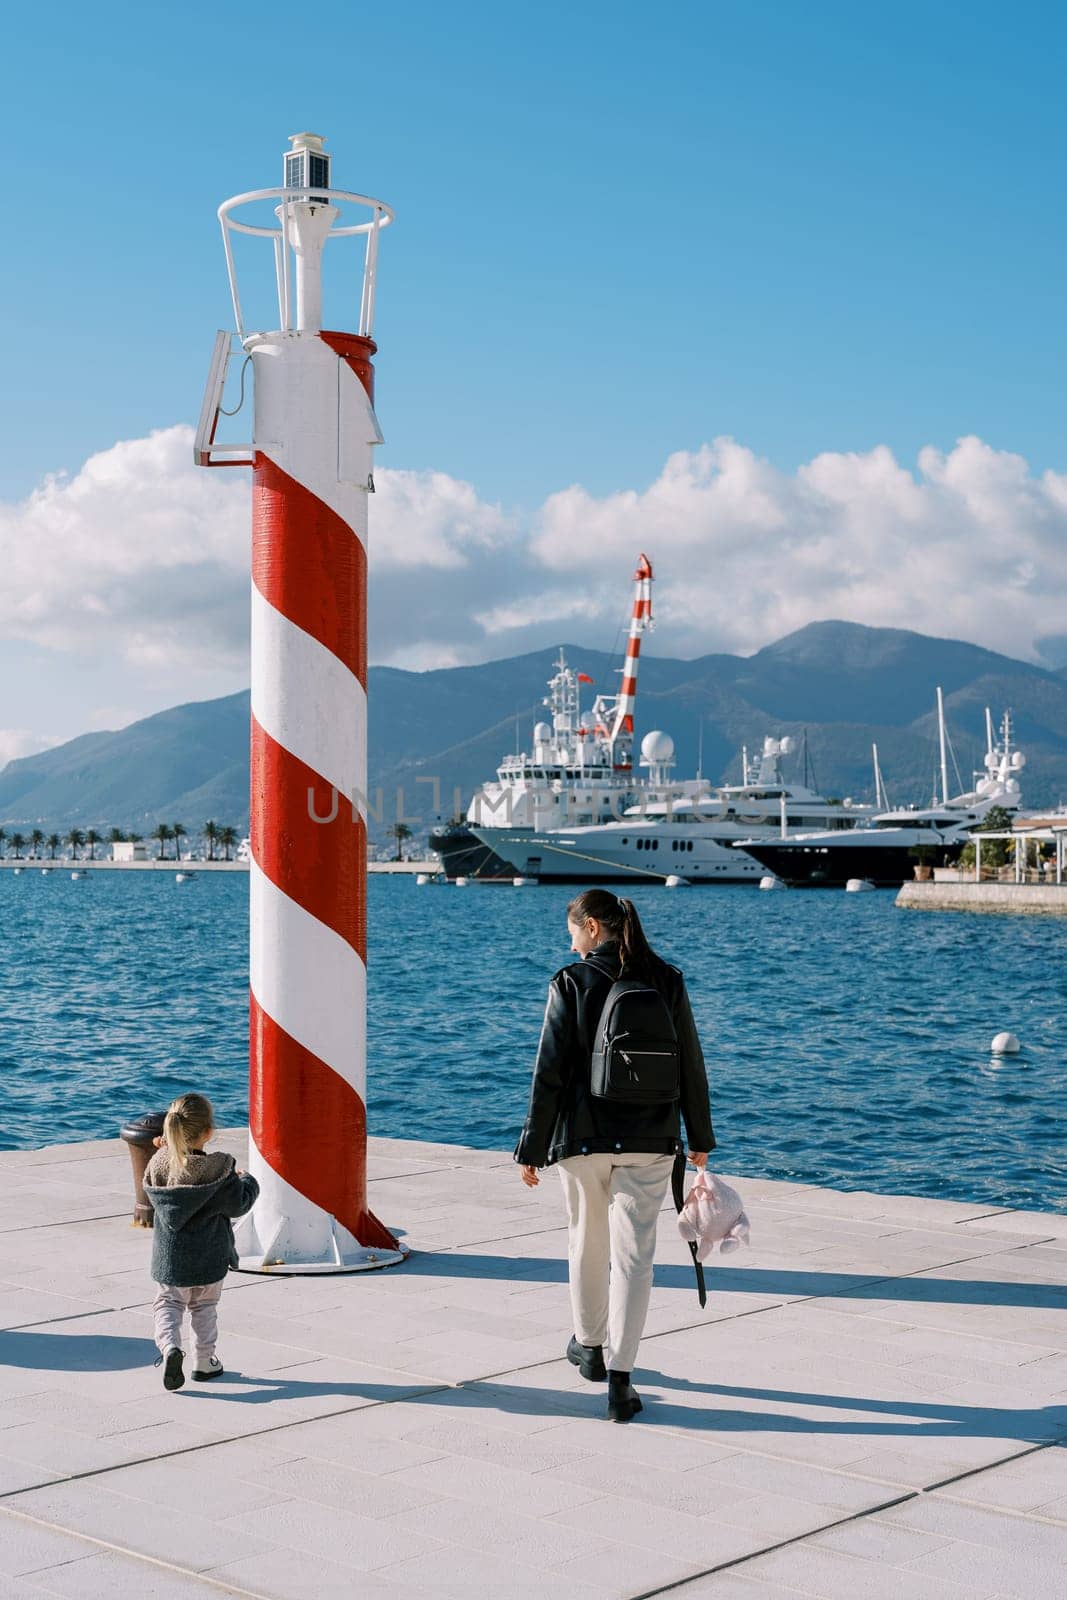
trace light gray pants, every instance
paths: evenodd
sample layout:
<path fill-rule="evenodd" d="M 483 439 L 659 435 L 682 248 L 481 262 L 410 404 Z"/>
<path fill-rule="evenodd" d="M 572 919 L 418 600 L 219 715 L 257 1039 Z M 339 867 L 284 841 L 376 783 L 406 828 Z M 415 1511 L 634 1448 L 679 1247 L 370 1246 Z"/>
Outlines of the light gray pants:
<path fill-rule="evenodd" d="M 632 1371 L 646 1318 L 652 1282 L 657 1223 L 672 1168 L 674 1156 L 643 1153 L 601 1153 L 568 1157 L 558 1163 L 568 1214 L 569 1282 L 576 1339 L 583 1345 L 605 1345 L 608 1368 L 618 1371 Z"/>
<path fill-rule="evenodd" d="M 184 1314 L 188 1310 L 195 1343 L 196 1364 L 204 1366 L 215 1353 L 218 1328 L 217 1310 L 225 1279 L 207 1285 L 187 1287 L 158 1285 L 153 1306 L 156 1344 L 162 1354 L 173 1345 L 182 1349 L 182 1329 Z"/>

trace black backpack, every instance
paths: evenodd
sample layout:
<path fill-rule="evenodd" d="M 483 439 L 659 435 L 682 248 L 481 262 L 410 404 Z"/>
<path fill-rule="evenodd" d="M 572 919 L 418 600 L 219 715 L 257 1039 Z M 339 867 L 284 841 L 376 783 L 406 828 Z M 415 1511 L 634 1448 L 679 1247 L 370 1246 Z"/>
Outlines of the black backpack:
<path fill-rule="evenodd" d="M 622 977 L 613 983 L 607 994 L 594 1041 L 591 1062 L 591 1094 L 598 1099 L 635 1104 L 657 1104 L 678 1100 L 680 1093 L 679 1044 L 670 1011 L 660 991 L 645 981 Z"/>

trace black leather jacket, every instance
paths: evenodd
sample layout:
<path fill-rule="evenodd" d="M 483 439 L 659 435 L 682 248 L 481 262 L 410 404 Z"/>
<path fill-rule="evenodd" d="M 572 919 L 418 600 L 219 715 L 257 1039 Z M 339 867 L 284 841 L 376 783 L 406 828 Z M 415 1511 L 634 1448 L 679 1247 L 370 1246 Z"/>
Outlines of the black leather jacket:
<path fill-rule="evenodd" d="M 636 1107 L 593 1098 L 590 1092 L 590 1070 L 593 1041 L 608 990 L 620 973 L 615 942 L 604 942 L 581 961 L 562 968 L 551 980 L 526 1121 L 513 1156 L 520 1164 L 542 1167 L 573 1155 L 616 1151 L 672 1154 L 682 1148 L 679 1111 L 684 1119 L 690 1149 L 709 1152 L 715 1146 L 705 1065 L 681 971 L 661 961 L 655 981 L 670 1006 L 680 1047 L 681 1101 L 652 1107 Z"/>

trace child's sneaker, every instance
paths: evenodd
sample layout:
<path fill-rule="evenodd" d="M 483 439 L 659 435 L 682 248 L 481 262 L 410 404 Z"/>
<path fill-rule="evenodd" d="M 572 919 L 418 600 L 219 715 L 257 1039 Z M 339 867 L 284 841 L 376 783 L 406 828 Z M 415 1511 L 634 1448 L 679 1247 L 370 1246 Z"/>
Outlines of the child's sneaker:
<path fill-rule="evenodd" d="M 196 1381 L 208 1381 L 220 1377 L 224 1371 L 224 1367 L 217 1357 L 211 1356 L 205 1364 L 198 1363 L 193 1369 L 192 1376 Z"/>
<path fill-rule="evenodd" d="M 163 1382 L 165 1389 L 172 1391 L 180 1389 L 185 1383 L 183 1368 L 183 1353 L 180 1348 L 173 1346 L 167 1350 L 163 1359 Z"/>

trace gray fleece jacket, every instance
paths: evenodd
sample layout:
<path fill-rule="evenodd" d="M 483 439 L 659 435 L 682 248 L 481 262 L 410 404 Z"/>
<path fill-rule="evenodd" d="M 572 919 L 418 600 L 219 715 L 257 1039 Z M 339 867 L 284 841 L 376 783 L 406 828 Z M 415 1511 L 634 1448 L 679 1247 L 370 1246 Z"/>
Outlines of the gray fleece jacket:
<path fill-rule="evenodd" d="M 182 1287 L 200 1286 L 220 1281 L 237 1262 L 231 1219 L 247 1213 L 260 1191 L 256 1179 L 249 1174 L 237 1175 L 234 1158 L 223 1152 L 191 1153 L 184 1172 L 177 1171 L 165 1146 L 152 1157 L 145 1174 L 144 1190 L 155 1211 L 151 1276 L 159 1284 Z"/>

